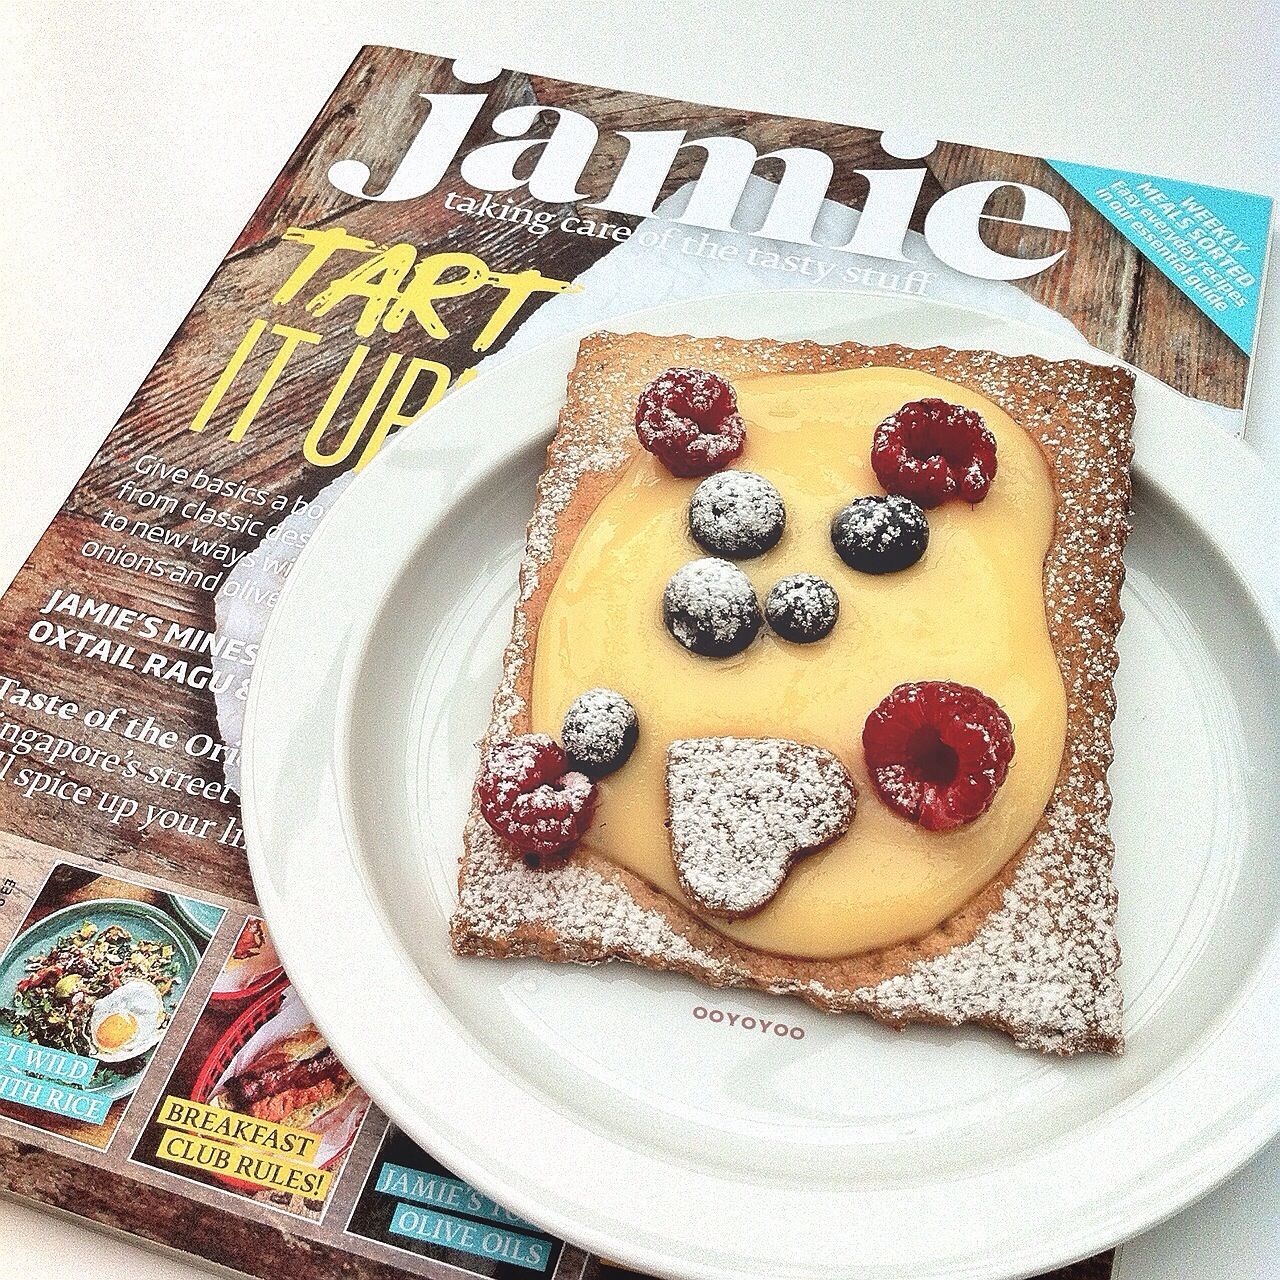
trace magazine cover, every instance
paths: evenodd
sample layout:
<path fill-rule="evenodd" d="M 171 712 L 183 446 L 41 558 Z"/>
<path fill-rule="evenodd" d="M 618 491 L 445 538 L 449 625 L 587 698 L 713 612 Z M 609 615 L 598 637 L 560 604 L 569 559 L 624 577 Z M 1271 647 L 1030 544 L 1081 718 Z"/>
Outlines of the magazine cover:
<path fill-rule="evenodd" d="M 358 54 L 0 602 L 0 1185 L 8 1192 L 254 1276 L 376 1280 L 413 1276 L 623 1278 L 637 1273 L 588 1254 L 486 1196 L 390 1123 L 328 1044 L 286 973 L 256 899 L 240 812 L 242 736 L 251 677 L 268 622 L 297 560 L 346 488 L 400 432 L 431 433 L 433 407 L 516 356 L 659 306 L 776 293 L 783 311 L 798 291 L 959 307 L 1130 366 L 1139 392 L 1189 400 L 1228 437 L 1243 434 L 1272 206 L 1266 198 L 1169 177 L 990 151 L 947 141 L 655 98 L 388 48 L 366 47 Z M 696 1018 L 737 1018 L 731 998 L 691 989 Z M 1111 1266 L 1106 1253 L 1059 1273 L 1061 1280 L 1103 1280 Z M 1041 403 L 1064 403 L 1080 389 L 1046 386 Z M 497 946 L 472 919 L 472 947 Z"/>

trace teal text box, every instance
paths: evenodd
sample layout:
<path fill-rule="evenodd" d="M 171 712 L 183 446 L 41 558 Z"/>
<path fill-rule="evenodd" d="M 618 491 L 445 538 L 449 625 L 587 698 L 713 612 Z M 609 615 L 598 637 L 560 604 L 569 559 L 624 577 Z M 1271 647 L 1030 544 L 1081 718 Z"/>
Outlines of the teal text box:
<path fill-rule="evenodd" d="M 64 1084 L 82 1086 L 92 1078 L 98 1066 L 96 1059 L 42 1046 L 26 1041 L 0 1034 L 0 1069 L 19 1072 L 26 1075 L 43 1077 Z"/>
<path fill-rule="evenodd" d="M 441 1174 L 418 1170 L 388 1162 L 380 1168 L 375 1190 L 399 1200 L 411 1201 L 486 1219 L 503 1225 L 538 1230 L 535 1225 L 507 1210 L 462 1181 Z"/>
<path fill-rule="evenodd" d="M 551 1257 L 552 1247 L 549 1242 L 495 1226 L 439 1213 L 431 1208 L 412 1204 L 397 1203 L 390 1226 L 391 1233 L 400 1237 L 536 1271 L 545 1271 Z"/>
<path fill-rule="evenodd" d="M 70 1086 L 20 1075 L 0 1068 L 0 1100 L 38 1109 L 88 1124 L 99 1125 L 106 1121 L 110 1105 L 109 1100 L 101 1096 L 87 1093 Z"/>
<path fill-rule="evenodd" d="M 1049 165 L 1248 355 L 1253 351 L 1272 214 L 1272 200 L 1263 196 L 1137 172 L 1048 160 Z"/>

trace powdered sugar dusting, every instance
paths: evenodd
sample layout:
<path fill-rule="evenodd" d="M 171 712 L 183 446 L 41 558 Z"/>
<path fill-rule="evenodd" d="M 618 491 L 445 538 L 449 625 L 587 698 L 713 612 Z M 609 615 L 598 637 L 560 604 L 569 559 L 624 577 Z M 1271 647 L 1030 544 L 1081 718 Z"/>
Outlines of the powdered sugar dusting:
<path fill-rule="evenodd" d="M 857 537 L 858 541 L 870 548 L 878 550 L 894 543 L 903 535 L 906 517 L 914 515 L 916 506 L 907 499 L 891 495 L 883 499 L 877 498 L 870 502 L 852 503 L 840 513 L 851 534 Z"/>
<path fill-rule="evenodd" d="M 664 617 L 673 635 L 685 647 L 698 651 L 708 637 L 717 648 L 734 645 L 745 631 L 750 630 L 753 637 L 760 624 L 760 611 L 753 587 L 744 573 L 728 561 L 713 557 L 704 557 L 681 566 L 669 580 L 663 597 Z"/>
<path fill-rule="evenodd" d="M 731 469 L 715 473 L 699 483 L 690 499 L 688 519 L 691 533 L 701 546 L 714 554 L 737 558 L 758 555 L 775 545 L 781 536 L 785 525 L 785 505 L 777 490 L 767 479 L 752 472 Z"/>
<path fill-rule="evenodd" d="M 837 592 L 825 579 L 811 573 L 800 573 L 781 579 L 772 586 L 766 599 L 765 614 L 772 628 L 785 639 L 808 644 L 829 634 L 838 620 L 840 604 Z"/>
<path fill-rule="evenodd" d="M 690 897 L 710 912 L 728 918 L 742 917 L 760 909 L 777 893 L 795 859 L 828 843 L 849 829 L 856 803 L 856 790 L 842 763 L 828 751 L 785 739 L 710 737 L 676 741 L 668 748 L 665 768 L 672 852 L 681 884 Z"/>
<path fill-rule="evenodd" d="M 952 938 L 946 925 L 919 944 L 842 962 L 787 961 L 738 946 L 711 932 L 609 866 L 573 860 L 554 870 L 533 872 L 474 813 L 468 828 L 453 935 L 456 949 L 472 954 L 533 955 L 586 962 L 615 958 L 684 971 L 716 985 L 732 984 L 801 997 L 829 1011 L 859 1010 L 889 1022 L 985 1023 L 1008 1032 L 1019 1045 L 1055 1054 L 1121 1047 L 1121 1010 L 1106 772 L 1112 756 L 1110 736 L 1123 545 L 1127 535 L 1133 380 L 1123 369 L 978 352 L 777 342 L 600 336 L 585 341 L 550 464 L 543 477 L 521 572 L 521 593 L 490 729 L 491 738 L 529 727 L 523 685 L 532 651 L 528 609 L 552 552 L 559 517 L 578 484 L 594 472 L 615 476 L 636 448 L 631 419 L 636 391 L 646 378 L 678 363 L 703 365 L 728 377 L 877 366 L 912 367 L 967 386 L 997 403 L 1039 441 L 1051 467 L 1058 496 L 1057 525 L 1044 567 L 1047 621 L 1067 694 L 1068 722 L 1063 768 L 1045 814 L 987 915 Z"/>
<path fill-rule="evenodd" d="M 831 541 L 837 552 L 846 563 L 859 571 L 875 573 L 896 572 L 911 566 L 922 557 L 929 543 L 930 529 L 923 509 L 910 499 L 891 494 L 884 497 L 868 496 L 856 499 L 837 513 L 831 524 Z"/>
<path fill-rule="evenodd" d="M 1018 1042 L 1047 1051 L 1068 1052 L 1120 1037 L 1121 992 L 1115 973 L 1120 961 L 1114 929 L 1115 894 L 1110 875 L 1110 843 L 1104 816 L 1110 801 L 1099 781 L 1096 808 L 1083 820 L 1061 803 L 1052 803 L 998 910 L 972 940 L 876 985 L 853 993 L 851 1003 L 872 1002 L 886 1015 L 904 1017 L 926 1014 L 953 1025 L 973 1018 L 975 1012 L 1010 1032 Z"/>
<path fill-rule="evenodd" d="M 673 967 L 686 967 L 713 980 L 732 981 L 736 971 L 677 931 L 663 913 L 641 906 L 622 883 L 571 859 L 562 865 L 536 870 L 513 858 L 510 848 L 479 817 L 472 815 L 465 834 L 468 855 L 452 929 L 456 948 L 466 953 L 505 955 L 539 954 L 552 936 L 559 942 L 562 958 L 589 963 L 614 955 L 657 958 Z"/>
<path fill-rule="evenodd" d="M 593 688 L 577 696 L 567 710 L 562 727 L 563 745 L 571 760 L 596 776 L 619 766 L 630 752 L 638 735 L 638 719 L 632 704 L 616 691 L 605 688 Z"/>
<path fill-rule="evenodd" d="M 663 371 L 648 384 L 644 392 L 647 399 L 664 403 L 669 401 L 686 402 L 690 412 L 701 417 L 713 415 L 725 409 L 731 412 L 737 409 L 736 400 L 731 384 L 727 389 L 721 375 L 700 367 L 672 367 Z M 663 413 L 672 413 L 671 409 L 664 406 Z"/>
<path fill-rule="evenodd" d="M 495 743 L 487 753 L 483 765 L 483 771 L 490 783 L 496 803 L 501 807 L 508 808 L 521 793 L 530 789 L 529 784 L 546 772 L 544 761 L 549 759 L 553 767 L 562 769 L 564 758 L 557 745 L 548 735 L 530 733 Z"/>

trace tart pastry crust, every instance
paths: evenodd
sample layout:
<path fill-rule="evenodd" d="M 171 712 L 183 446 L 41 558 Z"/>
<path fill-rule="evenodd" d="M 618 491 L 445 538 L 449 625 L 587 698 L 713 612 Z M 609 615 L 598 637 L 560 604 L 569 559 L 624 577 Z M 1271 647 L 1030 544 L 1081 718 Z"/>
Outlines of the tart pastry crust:
<path fill-rule="evenodd" d="M 1037 441 L 1049 465 L 1056 493 L 1056 524 L 1042 571 L 1048 630 L 1067 696 L 1067 730 L 1060 772 L 1043 815 L 1024 846 L 989 885 L 934 930 L 914 941 L 833 961 L 788 958 L 745 947 L 709 928 L 677 902 L 598 854 L 580 847 L 563 866 L 535 871 L 525 866 L 473 807 L 465 834 L 451 938 L 458 954 L 593 963 L 613 959 L 682 972 L 708 984 L 795 995 L 828 1012 L 863 1012 L 883 1023 L 979 1024 L 1006 1032 L 1021 1046 L 1051 1053 L 1120 1052 L 1123 1046 L 1107 774 L 1112 758 L 1113 681 L 1131 490 L 1133 378 L 1123 367 L 942 348 L 926 349 L 596 333 L 582 342 L 530 522 L 514 622 L 485 742 L 529 731 L 534 646 L 546 600 L 581 529 L 639 448 L 633 424 L 635 397 L 651 379 L 673 365 L 707 368 L 732 380 L 773 373 L 808 373 L 877 366 L 917 369 L 970 388 L 999 405 Z"/>

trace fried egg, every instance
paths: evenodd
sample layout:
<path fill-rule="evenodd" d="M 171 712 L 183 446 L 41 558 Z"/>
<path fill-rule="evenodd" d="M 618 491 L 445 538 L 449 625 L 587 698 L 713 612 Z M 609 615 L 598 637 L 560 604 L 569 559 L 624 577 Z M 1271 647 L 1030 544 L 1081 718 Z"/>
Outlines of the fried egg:
<path fill-rule="evenodd" d="M 155 1045 L 161 1037 L 167 1018 L 161 995 L 151 983 L 142 979 L 133 979 L 96 1001 L 91 1015 L 89 1030 L 96 1058 L 102 1062 L 121 1062 L 137 1057 Z"/>

